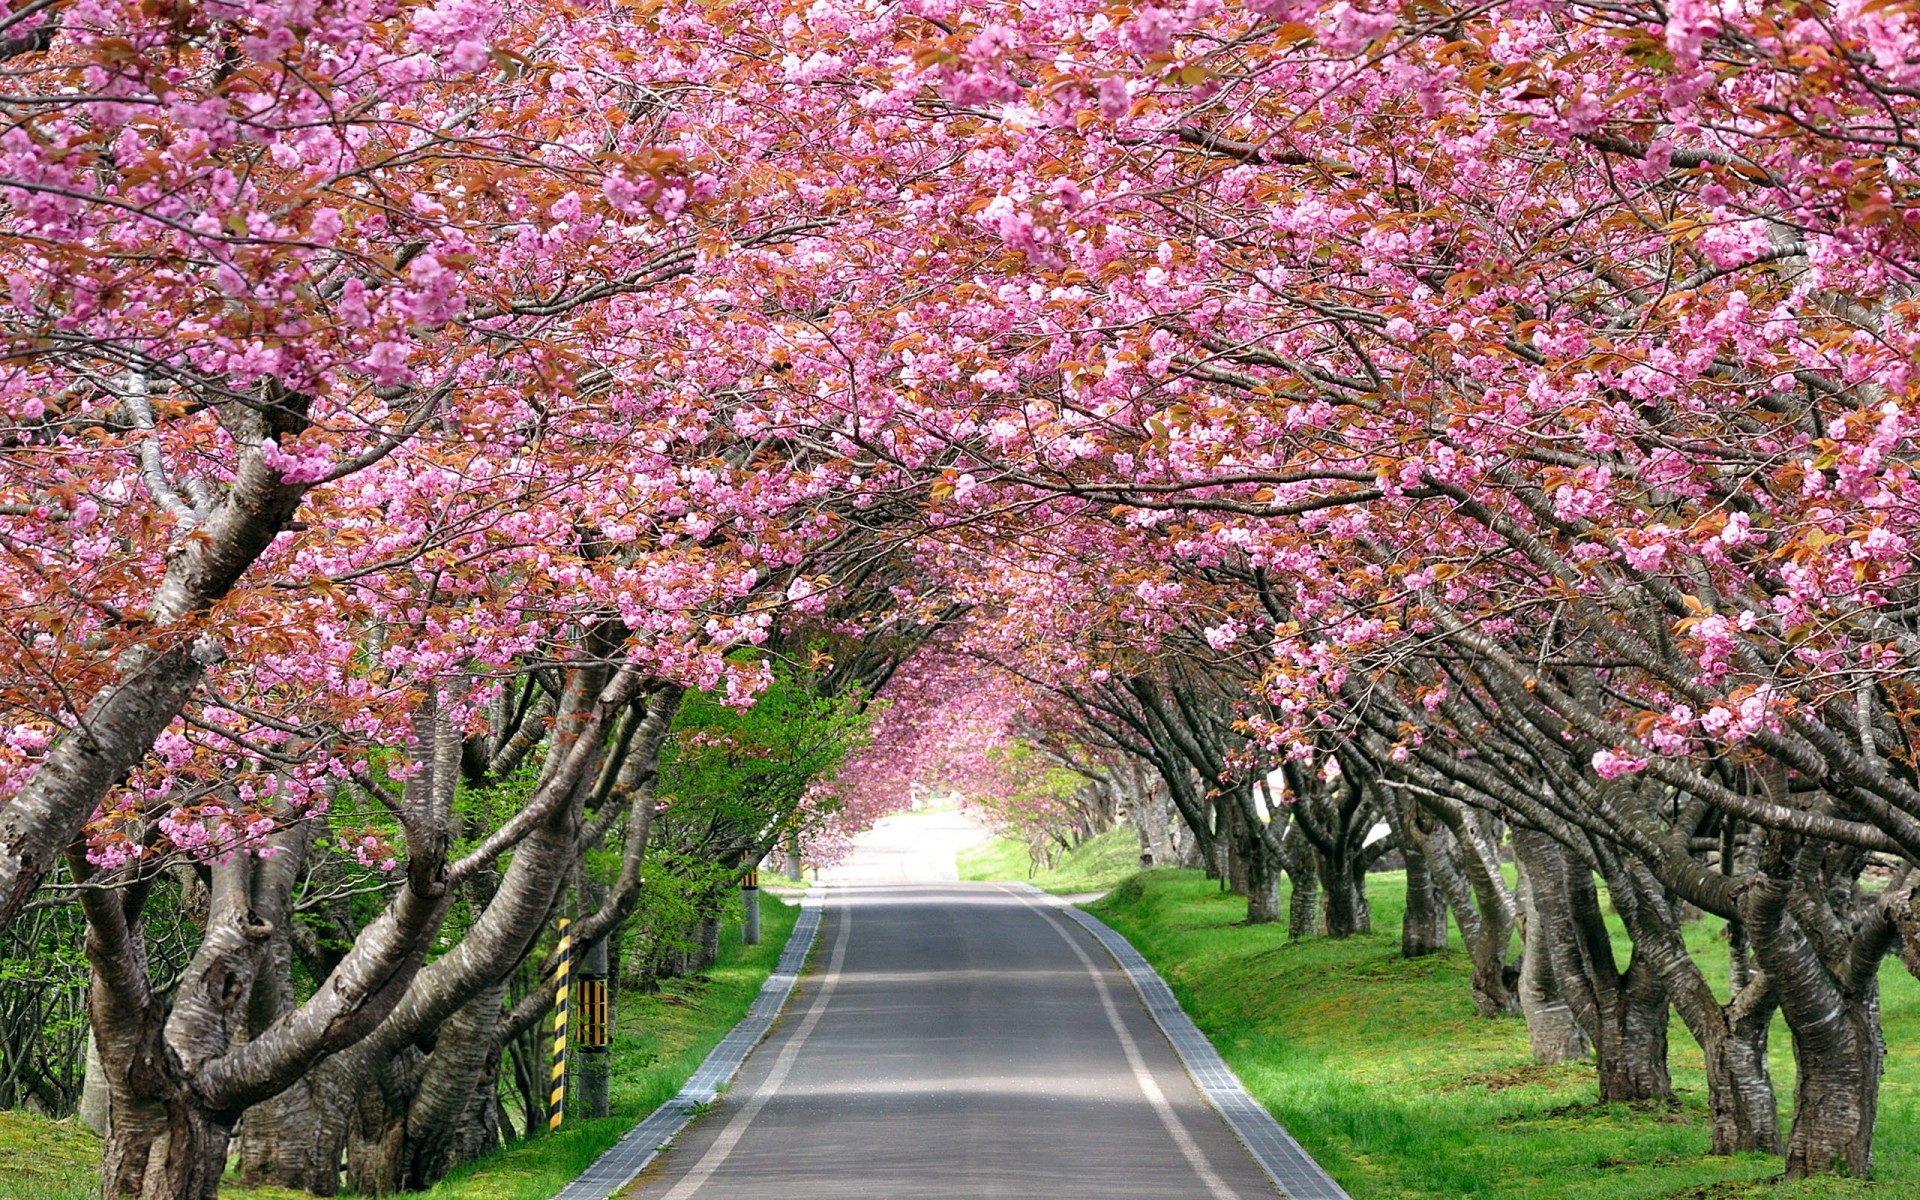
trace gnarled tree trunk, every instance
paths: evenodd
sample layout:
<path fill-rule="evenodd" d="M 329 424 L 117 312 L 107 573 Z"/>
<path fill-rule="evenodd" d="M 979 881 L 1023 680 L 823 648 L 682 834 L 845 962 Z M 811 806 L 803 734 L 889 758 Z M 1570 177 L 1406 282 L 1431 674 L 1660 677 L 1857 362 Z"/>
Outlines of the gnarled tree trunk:
<path fill-rule="evenodd" d="M 1545 924 L 1536 914 L 1530 878 L 1522 868 L 1517 892 L 1521 917 L 1523 953 L 1518 980 L 1518 999 L 1527 1026 L 1530 1050 L 1536 1062 L 1546 1064 L 1585 1058 L 1589 1052 L 1588 1040 L 1558 984 L 1553 969 L 1553 958 Z"/>
<path fill-rule="evenodd" d="M 1318 856 L 1310 845 L 1302 844 L 1296 849 L 1288 873 L 1292 884 L 1289 905 L 1289 939 L 1298 941 L 1315 935 L 1319 922 L 1319 891 Z"/>
<path fill-rule="evenodd" d="M 1481 826 L 1479 815 L 1452 802 L 1436 799 L 1430 808 L 1441 824 L 1429 841 L 1429 865 L 1448 900 L 1472 963 L 1470 986 L 1475 1008 L 1482 1016 L 1505 1016 L 1520 1010 L 1507 961 L 1516 915 L 1514 896 L 1500 872 L 1497 851 Z"/>
<path fill-rule="evenodd" d="M 1637 952 L 1623 972 L 1617 965 L 1590 868 L 1577 861 L 1570 863 L 1563 849 L 1543 832 L 1515 829 L 1515 851 L 1524 858 L 1533 891 L 1534 909 L 1550 945 L 1556 979 L 1594 1048 L 1600 1098 L 1604 1102 L 1629 1102 L 1672 1098 L 1672 1086 L 1667 1061 L 1668 994 L 1665 981 Z"/>
<path fill-rule="evenodd" d="M 1848 948 L 1830 943 L 1828 953 L 1847 957 L 1831 964 L 1801 922 L 1800 911 L 1812 920 L 1826 900 L 1819 885 L 1819 860 L 1826 852 L 1780 835 L 1771 835 L 1759 878 L 1743 892 L 1740 906 L 1758 968 L 1772 980 L 1774 994 L 1790 1031 L 1797 1071 L 1793 1118 L 1786 1145 L 1786 1172 L 1789 1179 L 1830 1172 L 1862 1177 L 1871 1174 L 1874 1126 L 1884 1053 L 1879 1024 L 1877 965 L 1894 939 L 1884 911 L 1872 911 Z M 1843 931 L 1828 927 L 1820 935 L 1836 942 Z M 1796 887 L 1803 893 L 1798 905 L 1792 902 Z"/>
<path fill-rule="evenodd" d="M 1422 820 L 1433 821 L 1419 806 L 1395 796 L 1381 806 L 1405 865 L 1405 906 L 1402 925 L 1401 952 L 1405 958 L 1421 957 L 1441 952 L 1447 948 L 1448 928 L 1446 904 L 1438 889 L 1427 855 L 1428 831 L 1418 825 Z"/>

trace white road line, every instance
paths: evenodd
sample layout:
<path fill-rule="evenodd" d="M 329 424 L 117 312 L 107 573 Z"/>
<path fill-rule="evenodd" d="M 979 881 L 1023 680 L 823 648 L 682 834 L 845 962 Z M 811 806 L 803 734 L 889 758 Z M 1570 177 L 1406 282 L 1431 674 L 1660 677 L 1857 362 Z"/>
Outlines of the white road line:
<path fill-rule="evenodd" d="M 821 978 L 819 990 L 793 1036 L 782 1049 L 767 1077 L 735 1117 L 721 1132 L 699 1161 L 662 1200 L 688 1200 L 719 1169 L 770 1099 L 775 1095 L 789 1073 L 802 1047 L 824 1013 L 840 978 L 849 940 L 851 908 L 843 904 L 828 968 Z"/>
<path fill-rule="evenodd" d="M 1147 1067 L 1134 1038 L 1123 1022 L 1105 977 L 1079 942 L 1053 912 L 1009 891 L 1037 913 L 1067 944 L 1084 966 L 1097 988 L 1106 1017 L 1121 1045 L 1140 1089 L 1187 1161 L 1216 1200 L 1237 1200 L 1238 1196 L 1212 1168 L 1195 1140 L 1176 1114 L 1170 1102 Z"/>

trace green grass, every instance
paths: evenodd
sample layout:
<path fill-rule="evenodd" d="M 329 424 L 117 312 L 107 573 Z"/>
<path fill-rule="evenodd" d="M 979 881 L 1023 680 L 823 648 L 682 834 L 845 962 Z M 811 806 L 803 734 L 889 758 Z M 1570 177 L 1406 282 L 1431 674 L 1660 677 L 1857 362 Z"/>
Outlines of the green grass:
<path fill-rule="evenodd" d="M 961 851 L 957 857 L 958 873 L 962 880 L 1025 880 L 1050 893 L 1065 894 L 1106 891 L 1139 870 L 1139 839 L 1132 829 L 1123 826 L 1098 836 L 1067 852 L 1053 869 L 1035 873 L 1024 842 L 999 836 Z"/>
<path fill-rule="evenodd" d="M 598 1120 L 569 1120 L 560 1132 L 517 1143 L 457 1171 L 424 1195 L 439 1200 L 547 1200 L 647 1114 L 673 1096 L 706 1055 L 744 1015 L 777 960 L 797 917 L 798 908 L 762 895 L 762 945 L 742 947 L 737 924 L 725 930 L 719 962 L 702 980 L 670 980 L 657 995 L 622 995 L 616 1018 L 610 1095 L 612 1116 Z M 25 1113 L 0 1111 L 0 1200 L 90 1200 L 98 1194 L 99 1140 L 73 1120 L 54 1122 Z M 293 1200 L 303 1193 L 223 1185 L 222 1196 L 243 1200 Z"/>
<path fill-rule="evenodd" d="M 1318 938 L 1289 944 L 1282 926 L 1245 927 L 1243 898 L 1221 893 L 1197 872 L 1166 870 L 1138 874 L 1089 908 L 1124 934 L 1153 962 L 1247 1086 L 1357 1200 L 1485 1198 L 1489 1200 L 1808 1200 L 1847 1197 L 1920 1200 L 1920 985 L 1894 964 L 1883 973 L 1883 1013 L 1889 1052 L 1876 1136 L 1876 1182 L 1825 1180 L 1775 1187 L 1760 1182 L 1780 1172 L 1780 1159 L 1768 1157 L 1709 1158 L 1702 1056 L 1676 1017 L 1670 1039 L 1677 1108 L 1599 1107 L 1590 1064 L 1533 1065 L 1520 1018 L 1485 1020 L 1472 1012 L 1464 951 L 1411 961 L 1397 957 L 1404 878 L 1397 872 L 1369 877 L 1375 932 L 1338 943 Z M 1689 938 L 1710 976 L 1725 984 L 1725 946 L 1715 921 L 1689 925 Z M 1776 1022 L 1771 1058 L 1783 1110 L 1791 1104 L 1793 1073 L 1786 1030 Z"/>
<path fill-rule="evenodd" d="M 55 1122 L 24 1112 L 0 1110 L 0 1200 L 79 1200 L 99 1194 L 100 1140 L 90 1131 L 73 1119 Z"/>

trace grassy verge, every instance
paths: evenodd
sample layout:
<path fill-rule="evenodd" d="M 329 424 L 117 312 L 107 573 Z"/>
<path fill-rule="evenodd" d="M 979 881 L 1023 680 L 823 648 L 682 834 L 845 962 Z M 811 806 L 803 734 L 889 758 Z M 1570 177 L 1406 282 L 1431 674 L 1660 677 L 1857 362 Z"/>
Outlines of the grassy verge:
<path fill-rule="evenodd" d="M 797 917 L 798 908 L 762 896 L 762 945 L 742 947 L 737 925 L 724 931 L 720 960 L 704 980 L 670 980 L 658 994 L 621 996 L 616 1020 L 610 1095 L 612 1115 L 602 1120 L 570 1121 L 559 1133 L 516 1144 L 459 1170 L 425 1195 L 440 1200 L 547 1200 L 652 1110 L 675 1094 L 709 1051 L 741 1019 L 774 966 Z M 99 1140 L 72 1121 L 55 1122 L 23 1113 L 0 1111 L 0 1200 L 90 1200 L 98 1194 Z M 244 1188 L 232 1183 L 222 1187 L 222 1196 L 243 1200 L 294 1200 L 303 1193 Z"/>
<path fill-rule="evenodd" d="M 1098 836 L 1067 852 L 1053 869 L 1034 873 L 1025 843 L 1013 839 L 996 837 L 959 852 L 957 859 L 958 873 L 962 880 L 1024 880 L 1051 893 L 1064 894 L 1105 891 L 1137 872 L 1140 854 L 1138 837 L 1130 827 L 1120 827 Z"/>
<path fill-rule="evenodd" d="M 1699 1052 L 1676 1018 L 1671 1036 L 1673 1075 L 1680 1102 L 1673 1107 L 1598 1106 L 1590 1065 L 1535 1066 L 1519 1018 L 1487 1021 L 1473 1014 L 1468 989 L 1469 964 L 1463 951 L 1408 962 L 1397 957 L 1404 879 L 1396 872 L 1369 880 L 1376 933 L 1340 942 L 1317 939 L 1289 944 L 1283 928 L 1242 926 L 1244 899 L 1224 894 L 1196 872 L 1167 870 L 1139 874 L 1090 907 L 1152 961 L 1248 1087 L 1358 1200 L 1485 1198 L 1489 1200 L 1827 1200 L 1840 1197 L 1920 1200 L 1920 985 L 1894 965 L 1883 973 L 1883 1012 L 1889 1051 L 1877 1127 L 1876 1182 L 1828 1180 L 1772 1188 L 1781 1161 L 1771 1157 L 1707 1158 L 1705 1085 Z M 1724 981 L 1725 944 L 1714 921 L 1688 927 L 1695 952 Z M 1791 1102 L 1793 1073 L 1787 1031 L 1776 1022 L 1772 1068 L 1783 1108 Z"/>

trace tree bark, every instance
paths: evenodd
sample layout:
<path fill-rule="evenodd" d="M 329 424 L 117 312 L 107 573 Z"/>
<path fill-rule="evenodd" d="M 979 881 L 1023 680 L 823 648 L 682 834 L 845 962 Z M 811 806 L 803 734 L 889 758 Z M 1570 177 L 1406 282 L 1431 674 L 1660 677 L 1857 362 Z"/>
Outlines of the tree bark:
<path fill-rule="evenodd" d="M 1514 832 L 1515 851 L 1524 857 L 1533 893 L 1535 912 L 1547 937 L 1557 981 L 1594 1048 L 1601 1102 L 1631 1102 L 1672 1098 L 1672 1087 L 1667 1064 L 1668 993 L 1664 979 L 1636 952 L 1624 972 L 1617 966 L 1590 868 L 1576 860 L 1570 864 L 1562 848 L 1544 833 L 1517 828 Z"/>
<path fill-rule="evenodd" d="M 1471 813 L 1449 807 L 1434 809 L 1443 819 L 1428 841 L 1429 866 L 1454 915 L 1471 962 L 1470 988 L 1476 1011 L 1483 1016 L 1504 1016 L 1520 1010 L 1508 978 L 1507 953 L 1515 918 L 1514 899 L 1498 869 Z"/>
<path fill-rule="evenodd" d="M 1415 825 L 1424 815 L 1416 805 L 1390 802 L 1382 807 L 1388 812 L 1395 842 L 1403 857 L 1406 875 L 1401 951 L 1403 958 L 1415 958 L 1442 952 L 1448 947 L 1448 929 L 1446 906 L 1438 891 L 1429 862 L 1426 848 L 1428 839 Z"/>
<path fill-rule="evenodd" d="M 368 1039 L 329 1064 L 349 1083 L 329 1092 L 325 1132 L 331 1145 L 314 1156 L 336 1165 L 344 1152 L 355 1190 L 375 1194 L 429 1187 L 452 1166 L 497 1143 L 500 1133 L 493 1095 L 507 1021 L 500 1009 L 508 980 L 543 934 L 580 859 L 579 807 L 596 773 L 594 756 L 576 741 L 563 756 L 573 764 L 543 778 L 542 786 L 566 789 L 571 799 L 557 806 L 519 843 L 504 876 L 463 940 L 419 974 L 403 1001 Z M 627 808 L 627 826 L 618 878 L 601 908 L 575 922 L 574 935 L 583 943 L 606 934 L 634 910 L 643 884 L 641 868 L 651 828 L 653 786 L 660 748 L 681 695 L 678 688 L 655 688 L 605 800 Z M 596 690 L 593 672 L 570 684 L 561 720 L 577 720 Z M 608 713 L 578 724 L 576 738 L 605 738 Z M 542 1012 L 552 1004 L 551 981 L 522 1002 Z M 302 1159 L 283 1164 L 289 1183 L 302 1174 L 305 1147 Z M 338 1189 L 335 1182 L 305 1190 L 324 1195 Z"/>
<path fill-rule="evenodd" d="M 348 1124 L 357 1101 L 360 1085 L 357 1063 L 351 1053 L 324 1061 L 282 1093 L 246 1110 L 240 1142 L 240 1179 L 245 1186 L 274 1186 L 331 1197 L 339 1192 L 341 1155 L 348 1138 Z"/>
<path fill-rule="evenodd" d="M 398 1073 L 378 1091 L 383 1104 L 362 1103 L 355 1125 L 348 1169 L 353 1188 L 362 1195 L 387 1195 L 430 1188 L 449 1168 L 497 1144 L 498 1129 L 492 1123 L 492 1098 L 501 1050 L 500 1034 L 505 980 L 481 990 L 438 1028 L 433 1052 L 423 1058 L 418 1071 Z M 477 1110 L 475 1098 L 484 1089 L 489 1103 Z M 469 1127 L 477 1118 L 481 1128 Z"/>
<path fill-rule="evenodd" d="M 1120 753 L 1111 771 L 1126 808 L 1127 820 L 1134 828 L 1139 839 L 1143 866 L 1161 867 L 1175 865 L 1178 857 L 1172 841 L 1166 803 L 1161 797 L 1153 776 L 1131 755 Z"/>
<path fill-rule="evenodd" d="M 1524 868 L 1520 874 L 1518 893 L 1522 925 L 1523 954 L 1518 982 L 1518 998 L 1528 1031 L 1530 1051 L 1537 1063 L 1550 1064 L 1588 1057 L 1589 1042 L 1555 978 L 1546 925 L 1536 911 L 1530 877 Z"/>
<path fill-rule="evenodd" d="M 1289 907 L 1289 939 L 1299 941 L 1314 935 L 1319 923 L 1319 900 L 1318 857 L 1312 846 L 1302 843 L 1295 852 L 1289 873 L 1292 885 Z"/>
<path fill-rule="evenodd" d="M 198 1068 L 209 1055 L 223 1052 L 243 1010 L 266 927 L 247 906 L 244 882 L 252 858 L 240 854 L 213 868 L 214 884 L 204 940 L 177 989 L 172 1010 L 151 990 L 140 918 L 147 889 L 137 882 L 124 895 L 91 888 L 81 892 L 89 917 L 87 952 L 93 967 L 91 1018 L 108 1086 L 108 1112 L 102 1164 L 102 1195 L 107 1198 L 210 1200 L 216 1193 L 236 1112 L 214 1108 L 199 1089 Z M 70 855 L 76 879 L 86 879 L 84 857 L 77 850 Z"/>
<path fill-rule="evenodd" d="M 1831 968 L 1790 908 L 1800 848 L 1773 838 L 1760 877 L 1742 893 L 1741 907 L 1758 968 L 1768 976 L 1792 1037 L 1796 1071 L 1794 1114 L 1786 1145 L 1786 1174 L 1790 1180 L 1830 1172 L 1865 1178 L 1871 1174 L 1874 1124 L 1885 1050 L 1879 1028 L 1877 963 L 1893 939 L 1883 913 L 1873 913 L 1855 936 L 1849 963 L 1841 973 Z M 1806 895 L 1799 906 L 1805 911 L 1820 898 Z"/>
<path fill-rule="evenodd" d="M 1631 864 L 1611 873 L 1616 906 L 1640 955 L 1662 976 L 1674 1007 L 1701 1048 L 1707 1076 L 1712 1154 L 1725 1155 L 1740 1151 L 1781 1152 L 1778 1111 L 1767 1061 L 1768 1028 L 1776 1008 L 1770 980 L 1762 973 L 1733 988 L 1729 1002 L 1722 1005 L 1689 952 L 1683 934 L 1681 906 L 1670 901 L 1663 888 L 1644 867 Z"/>
<path fill-rule="evenodd" d="M 1256 841 L 1249 848 L 1247 859 L 1247 925 L 1274 924 L 1279 918 L 1279 892 L 1280 872 L 1277 864 L 1264 845 Z"/>
<path fill-rule="evenodd" d="M 1750 1151 L 1778 1154 L 1782 1152 L 1777 1101 L 1767 1059 L 1769 1022 L 1775 1007 L 1768 994 L 1763 1001 L 1750 986 L 1725 1010 L 1717 1005 L 1687 1022 L 1702 1049 L 1707 1073 L 1711 1131 L 1710 1154 L 1721 1155 Z M 1759 993 L 1770 993 L 1770 986 L 1763 981 L 1758 986 Z"/>
<path fill-rule="evenodd" d="M 1364 895 L 1364 877 L 1356 874 L 1354 861 L 1345 854 L 1322 860 L 1321 872 L 1324 895 L 1325 932 L 1330 938 L 1340 939 L 1370 931 L 1370 910 Z"/>
<path fill-rule="evenodd" d="M 76 1115 L 80 1123 L 98 1135 L 104 1135 L 107 1126 L 108 1100 L 104 1066 L 101 1061 L 95 1038 L 89 1025 L 86 1037 L 86 1054 L 82 1095 Z"/>

